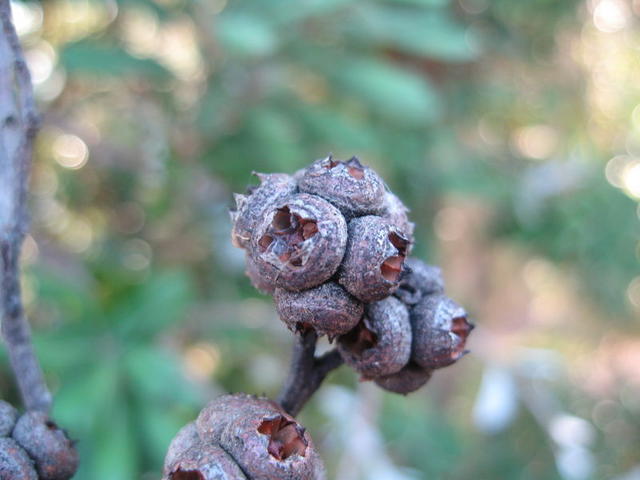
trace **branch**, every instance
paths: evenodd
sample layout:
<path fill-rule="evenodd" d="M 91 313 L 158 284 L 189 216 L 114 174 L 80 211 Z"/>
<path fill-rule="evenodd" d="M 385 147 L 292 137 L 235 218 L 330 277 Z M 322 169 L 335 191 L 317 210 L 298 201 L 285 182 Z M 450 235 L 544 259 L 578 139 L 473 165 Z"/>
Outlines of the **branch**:
<path fill-rule="evenodd" d="M 34 138 L 38 128 L 38 120 L 30 77 L 12 21 L 9 0 L 0 0 L 0 286 L 0 311 L 2 315 L 2 334 L 6 343 L 11 363 L 22 397 L 25 409 L 49 412 L 51 404 L 51 395 L 46 386 L 40 365 L 34 352 L 29 325 L 25 316 L 21 297 L 19 259 L 23 240 L 28 228 L 29 219 L 26 199 Z"/>
<path fill-rule="evenodd" d="M 310 329 L 297 336 L 293 351 L 289 373 L 279 397 L 278 402 L 284 410 L 294 416 L 299 413 L 310 398 L 318 389 L 329 373 L 343 364 L 343 360 L 338 351 L 333 350 L 320 357 L 315 357 L 315 351 L 318 337 L 315 331 Z"/>

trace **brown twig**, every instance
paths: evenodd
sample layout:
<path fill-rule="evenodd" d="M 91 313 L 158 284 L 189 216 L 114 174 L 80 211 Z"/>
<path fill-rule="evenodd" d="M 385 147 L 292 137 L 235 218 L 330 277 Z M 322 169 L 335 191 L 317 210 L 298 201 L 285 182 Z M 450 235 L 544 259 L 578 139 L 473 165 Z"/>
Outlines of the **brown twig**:
<path fill-rule="evenodd" d="M 30 75 L 26 65 L 15 29 L 12 23 L 9 0 L 0 0 L 0 286 L 0 310 L 2 314 L 2 334 L 6 343 L 11 363 L 22 397 L 25 409 L 49 412 L 51 404 L 51 395 L 46 386 L 41 369 L 33 348 L 29 326 L 23 308 L 20 286 L 19 258 L 22 244 L 28 228 L 29 218 L 26 199 L 34 138 L 38 129 L 38 121 Z"/>
<path fill-rule="evenodd" d="M 318 335 L 312 330 L 307 330 L 297 336 L 293 351 L 289 373 L 282 390 L 278 398 L 278 402 L 284 410 L 294 416 L 298 414 L 312 395 L 316 392 L 329 373 L 343 364 L 343 359 L 336 350 L 329 351 L 320 357 L 315 357 L 315 353 Z"/>

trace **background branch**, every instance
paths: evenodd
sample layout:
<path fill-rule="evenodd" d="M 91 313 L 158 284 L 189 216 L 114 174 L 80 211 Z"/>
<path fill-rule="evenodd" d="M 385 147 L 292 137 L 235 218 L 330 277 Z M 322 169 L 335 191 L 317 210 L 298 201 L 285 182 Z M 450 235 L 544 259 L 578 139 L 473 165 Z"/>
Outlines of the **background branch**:
<path fill-rule="evenodd" d="M 6 343 L 11 363 L 26 409 L 48 411 L 51 405 L 51 395 L 45 384 L 41 368 L 33 348 L 29 326 L 25 316 L 21 298 L 19 261 L 21 248 L 29 222 L 26 202 L 34 136 L 38 128 L 38 120 L 30 77 L 11 18 L 11 8 L 8 0 L 0 0 L 0 286 L 0 309 L 2 316 L 2 334 Z"/>
<path fill-rule="evenodd" d="M 307 330 L 296 337 L 296 342 L 294 346 L 289 373 L 277 402 L 291 415 L 296 416 L 310 398 L 318 389 L 329 373 L 343 364 L 343 360 L 338 351 L 333 350 L 320 357 L 315 358 L 315 351 L 318 337 L 314 330 Z"/>

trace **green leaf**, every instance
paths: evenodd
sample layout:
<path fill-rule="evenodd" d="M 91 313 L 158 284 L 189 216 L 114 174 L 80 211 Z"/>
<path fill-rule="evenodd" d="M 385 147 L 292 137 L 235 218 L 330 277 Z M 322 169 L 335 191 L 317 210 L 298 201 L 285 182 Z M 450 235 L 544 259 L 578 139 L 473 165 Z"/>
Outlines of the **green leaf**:
<path fill-rule="evenodd" d="M 476 39 L 463 26 L 456 23 L 443 11 L 408 8 L 386 7 L 380 6 L 376 8 L 370 7 L 361 9 L 358 15 L 354 15 L 352 23 L 347 26 L 347 33 L 360 42 L 366 45 L 372 44 L 396 49 L 409 54 L 451 62 L 464 62 L 472 60 L 477 57 L 479 49 Z"/>
<path fill-rule="evenodd" d="M 391 120 L 407 124 L 421 124 L 435 120 L 439 114 L 440 107 L 438 97 L 424 76 L 401 68 L 386 62 L 374 60 L 354 60 L 341 68 L 336 74 L 337 81 L 351 96 L 360 100 L 372 111 Z"/>
<path fill-rule="evenodd" d="M 85 438 L 92 428 L 105 421 L 106 414 L 111 408 L 115 400 L 118 383 L 118 369 L 116 365 L 107 363 L 100 363 L 88 371 L 78 372 L 73 376 L 65 376 L 60 389 L 55 396 L 55 406 L 54 415 L 73 435 Z"/>
<path fill-rule="evenodd" d="M 180 359 L 176 356 L 159 348 L 147 347 L 141 347 L 128 352 L 124 359 L 124 365 L 130 381 L 130 388 L 143 402 L 152 403 L 191 405 L 197 405 L 199 401 L 195 386 L 185 379 L 182 372 Z"/>
<path fill-rule="evenodd" d="M 312 105 L 302 104 L 296 110 L 296 115 L 314 137 L 316 141 L 328 152 L 332 151 L 337 153 L 338 150 L 351 151 L 376 150 L 378 140 L 373 132 L 365 122 L 360 123 L 346 113 L 341 111 L 337 108 L 329 108 L 319 105 Z"/>
<path fill-rule="evenodd" d="M 43 333 L 37 332 L 34 336 L 34 343 L 40 360 L 47 370 L 59 374 L 63 374 L 68 371 L 75 371 L 81 361 L 83 365 L 96 359 L 96 343 L 99 342 L 97 329 L 88 328 L 84 327 L 75 329 L 76 325 L 71 324 L 63 327 L 60 331 Z M 87 341 L 88 337 L 92 337 L 92 342 Z"/>
<path fill-rule="evenodd" d="M 267 15 L 270 21 L 283 24 L 286 23 L 300 22 L 312 18 L 320 18 L 331 14 L 336 11 L 353 3 L 353 0 L 296 0 L 295 8 L 291 8 L 291 4 L 290 0 L 271 0 L 268 2 L 264 2 L 261 6 L 265 15 Z"/>
<path fill-rule="evenodd" d="M 110 315 L 111 322 L 118 325 L 118 330 L 122 336 L 129 339 L 133 335 L 143 336 L 157 333 L 170 324 L 180 318 L 192 297 L 192 289 L 188 276 L 183 272 L 176 271 L 156 274 L 124 300 L 124 304 L 120 306 Z"/>
<path fill-rule="evenodd" d="M 268 23 L 258 16 L 245 13 L 235 13 L 223 13 L 217 17 L 218 20 L 215 27 L 215 32 L 220 43 L 227 49 L 229 54 L 241 56 L 254 57 L 266 56 L 275 52 L 277 45 L 277 36 Z"/>
<path fill-rule="evenodd" d="M 167 408 L 160 408 L 153 405 L 141 407 L 138 411 L 139 419 L 146 455 L 150 457 L 150 463 L 156 466 L 159 471 L 162 466 L 168 446 L 175 434 L 186 424 L 181 418 L 175 415 L 167 415 Z"/>
<path fill-rule="evenodd" d="M 252 110 L 250 115 L 246 120 L 253 143 L 259 147 L 259 155 L 270 159 L 274 169 L 286 169 L 304 154 L 299 146 L 299 133 L 295 119 L 274 108 L 263 107 Z"/>
<path fill-rule="evenodd" d="M 118 46 L 108 46 L 100 43 L 88 41 L 82 41 L 77 43 L 66 45 L 61 54 L 61 62 L 69 72 L 74 73 L 110 76 L 120 76 L 135 75 L 152 77 L 158 80 L 168 79 L 170 75 L 166 69 L 156 62 L 150 59 L 142 59 L 134 57 Z"/>
<path fill-rule="evenodd" d="M 96 284 L 88 276 L 79 274 L 66 277 L 56 274 L 44 268 L 35 268 L 34 272 L 37 276 L 38 280 L 37 285 L 37 294 L 40 303 L 44 302 L 54 304 L 60 311 L 64 312 L 64 316 L 67 321 L 82 318 L 91 318 L 99 314 L 100 308 L 95 296 Z"/>
<path fill-rule="evenodd" d="M 152 11 L 161 19 L 167 19 L 169 12 L 169 4 L 162 5 L 158 2 L 151 0 L 118 0 L 118 4 L 120 5 L 120 8 L 131 6 L 140 8 L 140 7 L 148 9 Z"/>
<path fill-rule="evenodd" d="M 387 0 L 385 1 L 391 4 L 404 4 L 420 6 L 427 7 L 443 7 L 449 5 L 450 1 L 448 0 Z"/>
<path fill-rule="evenodd" d="M 131 479 L 137 478 L 138 446 L 127 406 L 123 401 L 113 406 L 109 416 L 105 418 L 101 429 L 97 432 L 88 470 L 89 476 L 77 475 L 82 478 L 90 478 L 97 480 Z"/>

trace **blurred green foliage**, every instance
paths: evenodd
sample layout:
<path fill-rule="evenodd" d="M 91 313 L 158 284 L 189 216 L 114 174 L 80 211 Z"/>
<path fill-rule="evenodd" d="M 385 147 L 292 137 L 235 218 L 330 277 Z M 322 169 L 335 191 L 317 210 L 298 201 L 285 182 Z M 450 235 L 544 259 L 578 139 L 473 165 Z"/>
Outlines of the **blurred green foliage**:
<path fill-rule="evenodd" d="M 376 168 L 407 203 L 418 226 L 417 254 L 433 260 L 439 255 L 438 223 L 447 204 L 461 198 L 486 206 L 494 213 L 485 233 L 490 246 L 515 245 L 576 275 L 579 291 L 600 314 L 588 326 L 593 349 L 604 332 L 637 332 L 637 312 L 626 297 L 638 268 L 636 249 L 639 234 L 635 200 L 606 181 L 604 163 L 616 154 L 640 92 L 628 89 L 615 112 L 600 112 L 592 97 L 589 63 L 577 60 L 581 38 L 593 35 L 588 8 L 582 1 L 440 0 L 247 0 L 239 3 L 223 0 L 53 0 L 15 4 L 44 116 L 33 180 L 34 239 L 27 242 L 25 290 L 42 362 L 56 394 L 55 416 L 79 441 L 82 463 L 77 479 L 157 478 L 167 444 L 180 426 L 191 420 L 207 399 L 226 389 L 275 395 L 284 376 L 290 338 L 276 318 L 270 299 L 261 298 L 244 277 L 242 255 L 230 246 L 227 213 L 232 193 L 252 182 L 251 171 L 294 171 L 330 151 L 342 158 L 356 154 Z M 492 436 L 478 432 L 468 418 L 483 360 L 475 359 L 454 368 L 449 383 L 435 383 L 449 395 L 439 397 L 430 389 L 407 399 L 385 396 L 378 424 L 395 462 L 412 469 L 416 478 L 559 479 L 553 446 L 539 421 L 523 412 L 506 431 Z M 629 436 L 600 437 L 593 478 L 611 478 L 640 462 Z M 598 398 L 585 400 L 580 408 L 566 398 L 587 396 L 577 385 L 561 381 L 552 388 L 568 408 L 586 416 Z M 303 418 L 320 443 L 331 434 L 315 400 Z M 17 400 L 5 361 L 0 367 L 0 396 Z M 339 371 L 331 381 L 352 390 L 358 382 L 349 371 Z M 627 413 L 634 428 L 630 438 L 638 438 L 640 413 Z M 547 345 L 562 351 L 564 339 L 552 335 Z M 335 475 L 338 459 L 326 457 L 331 472 Z"/>

